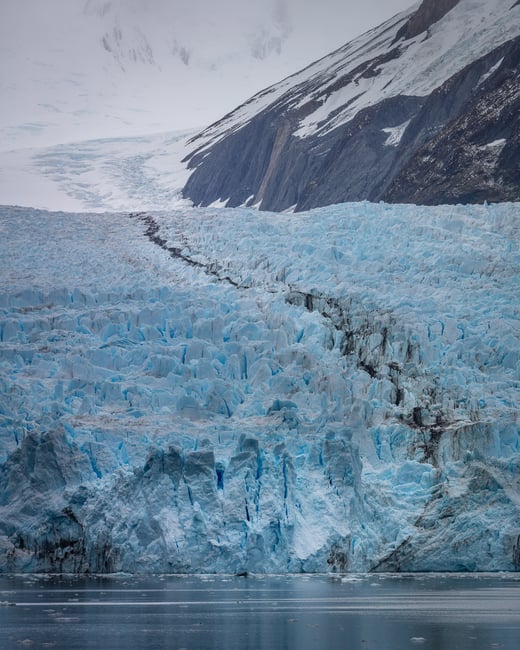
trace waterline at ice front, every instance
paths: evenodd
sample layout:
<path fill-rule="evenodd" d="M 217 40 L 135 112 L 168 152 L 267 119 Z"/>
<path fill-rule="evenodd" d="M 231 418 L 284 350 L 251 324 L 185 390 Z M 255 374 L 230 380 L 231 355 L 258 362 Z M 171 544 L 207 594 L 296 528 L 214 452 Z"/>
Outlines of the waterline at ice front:
<path fill-rule="evenodd" d="M 0 645 L 5 650 L 14 650 L 24 646 L 87 650 L 101 647 L 111 650 L 119 648 L 159 650 L 167 647 L 205 650 L 254 648 L 258 650 L 313 650 L 319 646 L 331 650 L 342 650 L 346 647 L 397 650 L 416 647 L 439 650 L 487 650 L 498 647 L 507 650 L 516 650 L 520 631 L 520 598 L 518 574 L 484 575 L 469 574 L 357 575 L 341 576 L 258 576 L 247 578 L 224 576 L 92 576 L 8 576 L 0 577 L 0 598 L 10 598 L 10 606 L 0 606 Z"/>

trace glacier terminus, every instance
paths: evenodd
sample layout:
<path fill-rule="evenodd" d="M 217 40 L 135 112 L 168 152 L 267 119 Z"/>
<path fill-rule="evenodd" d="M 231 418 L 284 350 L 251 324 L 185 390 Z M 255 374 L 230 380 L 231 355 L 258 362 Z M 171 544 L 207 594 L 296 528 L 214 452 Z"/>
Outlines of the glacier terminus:
<path fill-rule="evenodd" d="M 520 460 L 519 439 L 520 303 L 519 204 L 426 207 L 361 203 L 336 205 L 295 214 L 277 214 L 249 209 L 182 209 L 165 212 L 97 214 L 64 213 L 4 207 L 0 211 L 0 572 L 273 573 L 373 571 L 515 571 L 520 567 Z"/>

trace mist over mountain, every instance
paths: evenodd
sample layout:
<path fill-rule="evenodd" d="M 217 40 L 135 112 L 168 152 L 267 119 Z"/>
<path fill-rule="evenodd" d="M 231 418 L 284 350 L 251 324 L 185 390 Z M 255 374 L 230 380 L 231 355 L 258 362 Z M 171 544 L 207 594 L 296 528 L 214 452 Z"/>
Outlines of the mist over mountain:
<path fill-rule="evenodd" d="M 259 90 L 290 74 L 336 47 L 378 21 L 372 14 L 383 11 L 388 16 L 408 0 L 393 0 L 385 3 L 375 0 L 354 18 L 343 21 L 346 11 L 341 0 L 327 0 L 318 7 L 308 0 L 267 0 L 261 3 L 251 0 L 223 0 L 217 3 L 206 0 L 86 0 L 71 2 L 64 0 L 4 0 L 0 8 L 0 89 L 3 104 L 0 113 L 0 150 L 30 146 L 39 146 L 102 137 L 115 137 L 202 127 L 214 121 Z"/>

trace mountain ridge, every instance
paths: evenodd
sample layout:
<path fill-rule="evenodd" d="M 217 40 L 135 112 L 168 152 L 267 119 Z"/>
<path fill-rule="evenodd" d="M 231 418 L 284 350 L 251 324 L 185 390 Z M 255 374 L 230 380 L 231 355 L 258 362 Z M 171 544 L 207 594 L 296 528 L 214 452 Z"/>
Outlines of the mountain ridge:
<path fill-rule="evenodd" d="M 257 206 L 266 210 L 304 210 L 334 203 L 365 200 L 433 203 L 496 200 L 519 201 L 520 193 L 514 179 L 520 172 L 515 134 L 517 110 L 520 22 L 513 20 L 510 11 L 519 11 L 507 0 L 495 0 L 491 4 L 449 0 L 439 5 L 426 0 L 416 9 L 396 16 L 303 71 L 266 90 L 194 138 L 194 148 L 186 160 L 192 172 L 183 193 L 197 205 Z M 472 124 L 466 124 L 467 133 L 483 130 L 483 114 L 489 133 L 499 130 L 492 106 L 499 96 L 508 103 L 501 112 L 501 127 L 510 139 L 505 154 L 492 157 L 487 147 L 492 139 L 474 144 L 458 137 L 459 153 L 455 167 L 450 128 L 457 122 L 459 130 L 465 116 L 472 116 Z M 420 179 L 418 159 L 436 153 L 431 165 L 445 178 L 432 180 L 436 192 Z M 409 26 L 414 34 L 414 24 L 429 25 L 419 36 L 406 37 Z M 455 175 L 458 179 L 457 187 L 445 187 Z M 481 184 L 478 170 L 486 169 L 486 179 Z M 428 154 L 423 149 L 428 141 L 433 145 Z M 470 159 L 473 172 L 464 173 Z M 501 93 L 502 84 L 508 84 L 510 89 Z"/>

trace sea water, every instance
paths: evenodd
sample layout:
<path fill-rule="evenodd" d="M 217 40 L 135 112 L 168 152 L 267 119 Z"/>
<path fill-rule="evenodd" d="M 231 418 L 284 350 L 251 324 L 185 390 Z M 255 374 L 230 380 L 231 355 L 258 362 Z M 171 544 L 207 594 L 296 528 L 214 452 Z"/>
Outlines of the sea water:
<path fill-rule="evenodd" d="M 517 650 L 520 646 L 520 574 L 428 574 L 378 575 L 279 576 L 81 576 L 0 576 L 0 649 L 29 648 L 128 650 L 196 650 L 298 649 L 393 650 L 419 647 L 430 650 Z"/>

